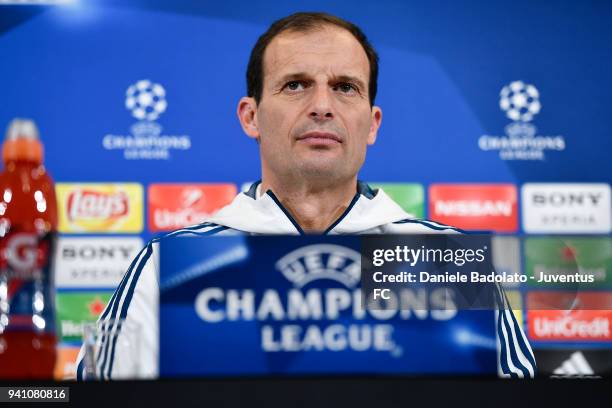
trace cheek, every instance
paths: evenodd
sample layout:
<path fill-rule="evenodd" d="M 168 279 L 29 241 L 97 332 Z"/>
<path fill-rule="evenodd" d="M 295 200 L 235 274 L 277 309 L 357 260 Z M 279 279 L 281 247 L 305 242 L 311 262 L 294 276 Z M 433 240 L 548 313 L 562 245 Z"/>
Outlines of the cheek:
<path fill-rule="evenodd" d="M 288 132 L 289 122 L 289 117 L 281 107 L 266 107 L 261 107 L 258 113 L 258 126 L 263 138 L 272 139 L 277 139 L 286 136 Z"/>
<path fill-rule="evenodd" d="M 370 125 L 371 123 L 368 110 L 368 112 L 364 112 L 358 115 L 354 115 L 350 120 L 348 124 L 348 128 L 350 133 L 353 146 L 354 150 L 364 150 L 366 147 L 370 130 Z"/>

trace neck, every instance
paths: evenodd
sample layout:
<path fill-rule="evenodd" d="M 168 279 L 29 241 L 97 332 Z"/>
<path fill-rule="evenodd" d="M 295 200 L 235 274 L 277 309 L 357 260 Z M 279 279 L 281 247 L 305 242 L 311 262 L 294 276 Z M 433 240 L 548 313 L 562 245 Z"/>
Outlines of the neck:
<path fill-rule="evenodd" d="M 272 191 L 281 203 L 289 212 L 305 233 L 322 233 L 343 214 L 356 194 L 357 182 L 356 176 L 344 181 L 336 183 L 328 183 L 324 185 L 304 181 L 284 183 L 273 177 L 266 177 L 262 174 L 261 192 Z"/>

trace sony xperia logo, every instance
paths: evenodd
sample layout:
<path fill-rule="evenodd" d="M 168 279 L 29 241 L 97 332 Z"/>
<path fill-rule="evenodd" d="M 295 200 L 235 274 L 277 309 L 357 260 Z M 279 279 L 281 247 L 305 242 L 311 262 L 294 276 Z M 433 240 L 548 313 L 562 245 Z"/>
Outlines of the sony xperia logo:
<path fill-rule="evenodd" d="M 523 229 L 530 233 L 609 233 L 611 225 L 611 209 L 610 186 L 605 183 L 528 183 L 522 186 L 522 201 Z"/>
<path fill-rule="evenodd" d="M 602 192 L 576 192 L 576 193 L 557 191 L 553 191 L 549 192 L 534 192 L 532 196 L 532 201 L 534 205 L 541 206 L 548 205 L 556 207 L 572 207 L 589 206 L 594 207 L 600 205 L 603 201 L 603 196 Z"/>

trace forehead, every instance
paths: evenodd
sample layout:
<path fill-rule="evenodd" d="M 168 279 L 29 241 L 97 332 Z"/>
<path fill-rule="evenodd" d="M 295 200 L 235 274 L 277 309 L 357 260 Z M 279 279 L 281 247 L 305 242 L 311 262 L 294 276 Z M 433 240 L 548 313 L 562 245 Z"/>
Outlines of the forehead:
<path fill-rule="evenodd" d="M 264 78 L 274 79 L 289 74 L 298 72 L 315 75 L 322 72 L 334 75 L 349 75 L 359 77 L 367 84 L 369 76 L 369 62 L 364 49 L 355 37 L 348 31 L 339 27 L 327 26 L 322 26 L 306 32 L 299 32 L 285 31 L 274 38 L 267 47 L 264 56 Z"/>

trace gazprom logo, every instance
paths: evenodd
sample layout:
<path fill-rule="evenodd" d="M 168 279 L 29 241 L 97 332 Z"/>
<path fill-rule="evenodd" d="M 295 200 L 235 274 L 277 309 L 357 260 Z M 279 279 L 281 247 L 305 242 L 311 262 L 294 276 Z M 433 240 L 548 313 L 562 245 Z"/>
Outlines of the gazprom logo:
<path fill-rule="evenodd" d="M 317 244 L 303 247 L 291 252 L 278 260 L 275 266 L 283 275 L 297 287 L 301 288 L 307 284 L 316 280 L 323 279 L 328 279 L 336 281 L 342 284 L 348 288 L 353 288 L 360 282 L 361 264 L 361 257 L 360 253 L 349 248 L 337 245 L 329 244 Z"/>

